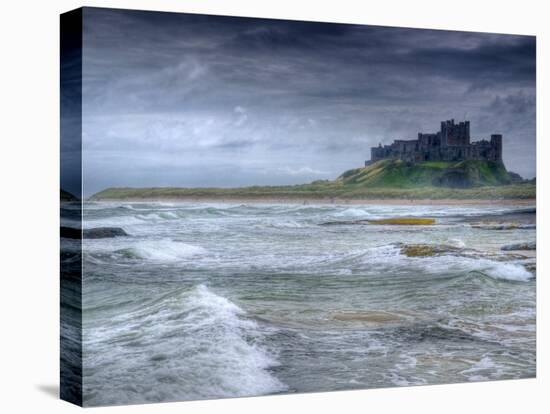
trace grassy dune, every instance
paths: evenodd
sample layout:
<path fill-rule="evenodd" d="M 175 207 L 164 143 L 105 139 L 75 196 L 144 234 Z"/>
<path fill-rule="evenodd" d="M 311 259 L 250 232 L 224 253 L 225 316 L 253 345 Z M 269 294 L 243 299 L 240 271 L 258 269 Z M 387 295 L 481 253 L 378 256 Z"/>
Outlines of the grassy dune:
<path fill-rule="evenodd" d="M 334 181 L 321 180 L 306 184 L 286 186 L 256 186 L 232 188 L 183 188 L 167 187 L 145 188 L 108 188 L 92 196 L 91 200 L 127 199 L 132 200 L 177 199 L 187 200 L 200 199 L 221 199 L 226 200 L 239 199 L 320 200 L 340 199 L 344 200 L 393 199 L 431 199 L 435 200 L 448 199 L 482 200 L 497 199 L 534 199 L 536 195 L 536 185 L 531 183 L 510 184 L 511 180 L 502 164 L 474 161 L 467 161 L 455 163 L 431 162 L 412 164 L 399 161 L 383 160 L 366 167 L 347 171 Z"/>

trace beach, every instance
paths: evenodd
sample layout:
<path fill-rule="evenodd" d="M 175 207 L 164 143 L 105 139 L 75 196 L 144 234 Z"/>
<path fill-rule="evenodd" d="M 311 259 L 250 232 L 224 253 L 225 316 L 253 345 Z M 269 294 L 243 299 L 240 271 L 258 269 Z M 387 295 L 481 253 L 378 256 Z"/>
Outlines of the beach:
<path fill-rule="evenodd" d="M 283 204 L 300 205 L 314 204 L 325 205 L 329 204 L 334 205 L 418 205 L 422 206 L 427 205 L 473 205 L 488 206 L 492 205 L 511 206 L 536 206 L 536 199 L 532 198 L 520 199 L 454 199 L 450 198 L 434 199 L 411 199 L 389 198 L 358 199 L 326 198 L 322 199 L 316 198 L 292 198 L 270 197 L 209 197 L 179 196 L 175 197 L 144 198 L 136 197 L 106 199 L 97 201 L 124 203 L 156 203 L 160 202 L 175 203 L 211 203 L 234 204 Z"/>

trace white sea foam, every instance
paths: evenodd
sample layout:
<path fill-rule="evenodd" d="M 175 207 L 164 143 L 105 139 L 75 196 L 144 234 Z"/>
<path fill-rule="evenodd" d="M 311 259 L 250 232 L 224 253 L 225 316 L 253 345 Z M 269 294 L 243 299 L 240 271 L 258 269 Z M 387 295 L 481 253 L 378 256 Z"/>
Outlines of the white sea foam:
<path fill-rule="evenodd" d="M 139 241 L 129 247 L 123 248 L 118 250 L 119 252 L 128 253 L 138 258 L 161 262 L 174 262 L 194 256 L 203 254 L 207 251 L 202 247 L 189 244 L 182 242 L 167 240 L 158 240 L 156 241 Z"/>
<path fill-rule="evenodd" d="M 367 217 L 371 216 L 371 213 L 370 213 L 364 209 L 358 208 L 347 208 L 347 209 L 331 214 L 336 217 L 355 217 L 353 218 L 362 217 Z"/>
<path fill-rule="evenodd" d="M 475 363 L 469 368 L 460 372 L 462 374 L 467 376 L 468 380 L 472 381 L 476 381 L 487 380 L 498 371 L 495 362 L 488 356 L 483 356 L 479 361 Z"/>
<path fill-rule="evenodd" d="M 496 279 L 501 279 L 515 281 L 527 281 L 533 278 L 533 275 L 521 265 L 510 263 L 505 263 L 499 262 L 491 261 L 490 266 L 484 270 L 484 273 L 489 276 Z"/>
<path fill-rule="evenodd" d="M 278 364 L 276 358 L 261 344 L 266 335 L 255 321 L 247 318 L 244 310 L 228 299 L 214 293 L 202 284 L 189 291 L 175 291 L 121 316 L 112 319 L 112 323 L 95 330 L 87 330 L 84 337 L 94 341 L 86 344 L 85 366 L 102 367 L 88 376 L 85 386 L 90 397 L 85 403 L 90 405 L 116 403 L 156 402 L 168 399 L 194 399 L 267 394 L 285 390 L 286 386 L 269 372 L 269 368 Z M 136 352 L 137 346 L 143 347 L 147 352 Z"/>
<path fill-rule="evenodd" d="M 400 249 L 394 245 L 385 245 L 369 249 L 362 257 L 362 261 L 371 268 L 373 265 L 380 266 L 394 266 L 394 269 L 404 268 L 411 269 L 417 267 L 427 274 L 434 274 L 454 272 L 458 273 L 471 272 L 478 272 L 494 279 L 501 280 L 527 282 L 535 277 L 523 265 L 519 264 L 488 259 L 481 257 L 467 257 L 453 254 L 428 257 L 410 257 L 400 254 Z"/>
<path fill-rule="evenodd" d="M 506 263 L 494 260 L 479 258 L 475 258 L 447 255 L 428 258 L 415 258 L 410 260 L 416 260 L 419 264 L 423 265 L 424 270 L 428 273 L 436 273 L 455 272 L 459 273 L 468 272 L 478 272 L 496 280 L 502 280 L 526 282 L 533 278 L 533 275 L 520 264 L 510 263 Z"/>
<path fill-rule="evenodd" d="M 274 228 L 300 228 L 305 227 L 305 224 L 297 222 L 297 221 L 289 219 L 285 220 L 274 220 L 268 223 L 267 225 Z M 256 227 L 265 227 L 266 224 L 262 222 L 257 224 L 256 223 Z"/>
<path fill-rule="evenodd" d="M 464 241 L 460 239 L 456 238 L 452 238 L 448 240 L 449 244 L 455 247 L 462 248 L 463 248 L 466 246 Z"/>
<path fill-rule="evenodd" d="M 167 219 L 178 219 L 179 217 L 175 212 L 171 211 L 164 211 L 160 213 L 159 212 L 160 217 Z"/>
<path fill-rule="evenodd" d="M 83 228 L 106 227 L 115 227 L 128 226 L 141 225 L 147 222 L 138 216 L 125 215 L 125 216 L 112 217 L 106 218 L 97 218 L 91 219 L 86 216 L 83 220 Z"/>

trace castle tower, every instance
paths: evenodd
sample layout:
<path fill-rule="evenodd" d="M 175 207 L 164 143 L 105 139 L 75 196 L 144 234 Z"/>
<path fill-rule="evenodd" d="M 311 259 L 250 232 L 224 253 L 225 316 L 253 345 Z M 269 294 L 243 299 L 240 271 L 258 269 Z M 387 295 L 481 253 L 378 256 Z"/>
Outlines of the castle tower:
<path fill-rule="evenodd" d="M 464 141 L 463 145 L 470 145 L 470 121 L 465 121 L 460 124 L 463 125 L 463 131 L 462 133 Z"/>
<path fill-rule="evenodd" d="M 455 124 L 454 119 L 441 122 L 441 128 L 440 132 L 441 136 L 441 146 L 465 146 L 470 145 L 470 122 L 466 121 Z"/>
<path fill-rule="evenodd" d="M 441 138 L 441 146 L 445 147 L 446 146 L 448 145 L 448 138 L 450 126 L 454 124 L 454 120 L 448 120 L 446 121 L 442 121 L 441 124 L 440 132 Z"/>
<path fill-rule="evenodd" d="M 492 134 L 490 143 L 494 151 L 495 161 L 502 161 L 502 157 L 503 139 L 501 134 Z"/>

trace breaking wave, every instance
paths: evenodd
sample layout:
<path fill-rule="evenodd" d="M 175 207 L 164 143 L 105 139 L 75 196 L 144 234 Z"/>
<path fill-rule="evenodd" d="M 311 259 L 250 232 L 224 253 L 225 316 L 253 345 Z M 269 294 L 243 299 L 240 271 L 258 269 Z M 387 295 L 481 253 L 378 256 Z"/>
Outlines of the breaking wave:
<path fill-rule="evenodd" d="M 158 241 L 141 241 L 136 243 L 133 246 L 116 250 L 115 253 L 128 258 L 139 259 L 143 259 L 158 262 L 173 262 L 188 258 L 192 256 L 200 255 L 206 253 L 206 250 L 202 247 L 180 242 L 168 240 L 160 240 Z"/>
<path fill-rule="evenodd" d="M 86 385 L 96 391 L 87 397 L 86 405 L 107 404 L 114 403 L 118 404 L 183 399 L 197 399 L 257 395 L 283 391 L 288 388 L 270 372 L 270 368 L 278 365 L 277 359 L 262 343 L 269 333 L 260 327 L 257 322 L 248 318 L 244 310 L 226 298 L 212 292 L 204 285 L 199 285 L 190 290 L 177 290 L 149 302 L 133 311 L 116 318 L 109 325 L 85 332 L 85 338 L 92 338 L 96 342 L 101 339 L 102 346 L 86 348 L 95 351 L 87 353 L 85 365 L 92 361 L 100 367 Z M 157 387 L 160 382 L 164 387 Z"/>

